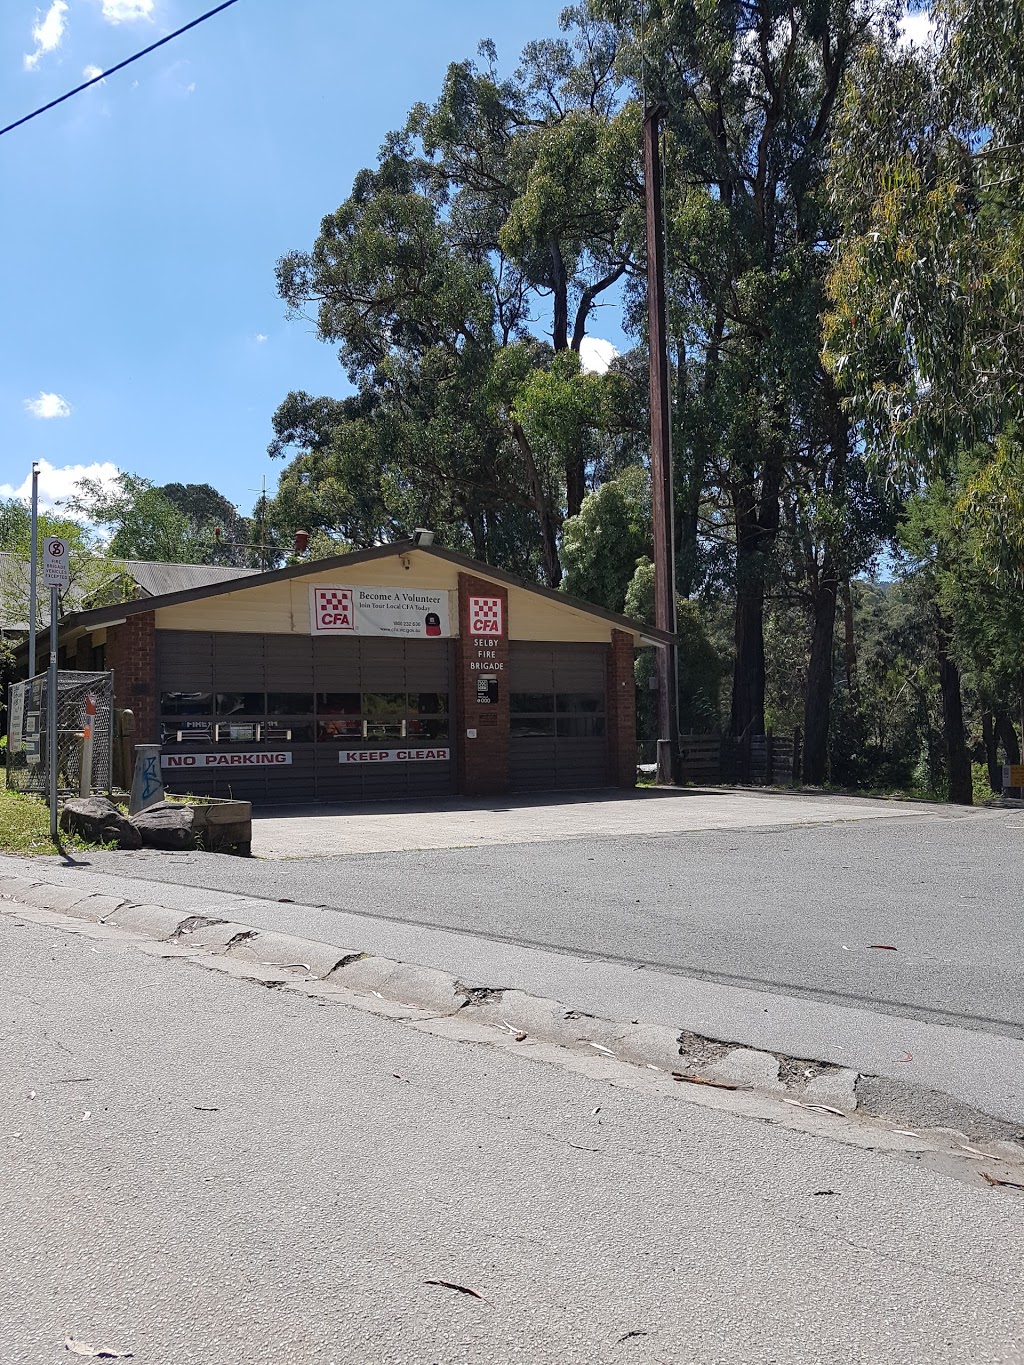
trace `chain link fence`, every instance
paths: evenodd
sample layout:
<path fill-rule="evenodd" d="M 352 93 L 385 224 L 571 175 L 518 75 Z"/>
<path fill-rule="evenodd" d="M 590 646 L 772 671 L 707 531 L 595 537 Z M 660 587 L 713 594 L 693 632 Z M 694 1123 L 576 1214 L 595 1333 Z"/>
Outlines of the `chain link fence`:
<path fill-rule="evenodd" d="M 57 730 L 58 790 L 63 794 L 79 794 L 81 787 L 86 725 L 92 728 L 91 792 L 109 792 L 112 786 L 113 676 L 111 672 L 85 672 L 62 670 L 58 672 L 58 711 Z M 11 685 L 9 692 L 9 725 L 6 768 L 8 789 L 24 793 L 48 794 L 48 674 L 41 674 L 29 680 Z M 87 700 L 95 701 L 95 715 L 87 717 Z"/>

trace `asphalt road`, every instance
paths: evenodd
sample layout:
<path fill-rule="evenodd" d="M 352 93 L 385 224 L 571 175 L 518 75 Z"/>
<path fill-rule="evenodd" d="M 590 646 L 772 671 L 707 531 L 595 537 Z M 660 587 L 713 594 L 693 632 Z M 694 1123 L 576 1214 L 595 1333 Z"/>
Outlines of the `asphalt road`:
<path fill-rule="evenodd" d="M 1024 1234 L 1015 1196 L 967 1185 L 902 1162 L 682 1103 L 656 1099 L 480 1047 L 446 1041 L 342 1007 L 326 1007 L 145 955 L 135 947 L 86 939 L 0 918 L 0 1259 L 0 1359 L 12 1365 L 65 1361 L 64 1337 L 132 1353 L 140 1365 L 229 1365 L 272 1360 L 287 1365 L 444 1365 L 453 1362 L 670 1362 L 674 1365 L 878 1365 L 1020 1365 L 1024 1298 L 1019 1272 Z M 480 1299 L 427 1281 L 469 1286 Z"/>
<path fill-rule="evenodd" d="M 781 829 L 727 830 L 264 862 L 197 854 L 83 855 L 89 867 L 155 881 L 190 885 L 441 927 L 585 957 L 643 965 L 711 981 L 1024 1039 L 1024 812 L 991 811 L 966 819 L 887 819 Z"/>

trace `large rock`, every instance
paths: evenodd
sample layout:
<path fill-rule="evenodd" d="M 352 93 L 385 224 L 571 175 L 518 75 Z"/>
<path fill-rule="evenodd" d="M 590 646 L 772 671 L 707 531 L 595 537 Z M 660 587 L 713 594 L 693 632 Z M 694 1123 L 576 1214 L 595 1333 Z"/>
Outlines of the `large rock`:
<path fill-rule="evenodd" d="M 140 832 L 118 808 L 107 798 L 98 796 L 82 797 L 66 801 L 60 816 L 60 827 L 64 832 L 76 835 L 91 843 L 116 843 L 121 849 L 137 849 L 143 844 Z"/>
<path fill-rule="evenodd" d="M 174 851 L 194 848 L 195 844 L 193 833 L 193 812 L 191 808 L 180 803 L 164 801 L 154 805 L 130 818 L 131 823 L 140 835 L 143 846 Z"/>

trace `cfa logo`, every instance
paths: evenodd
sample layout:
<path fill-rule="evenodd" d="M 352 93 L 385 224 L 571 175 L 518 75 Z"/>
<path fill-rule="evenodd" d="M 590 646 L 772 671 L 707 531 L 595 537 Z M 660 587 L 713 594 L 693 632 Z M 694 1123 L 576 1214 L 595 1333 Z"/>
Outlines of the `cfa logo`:
<path fill-rule="evenodd" d="M 502 599 L 497 596 L 470 596 L 469 601 L 469 631 L 472 636 L 501 636 L 503 632 L 503 609 Z"/>
<path fill-rule="evenodd" d="M 354 632 L 353 595 L 351 589 L 333 588 L 316 591 L 316 612 L 318 629 L 342 632 Z"/>

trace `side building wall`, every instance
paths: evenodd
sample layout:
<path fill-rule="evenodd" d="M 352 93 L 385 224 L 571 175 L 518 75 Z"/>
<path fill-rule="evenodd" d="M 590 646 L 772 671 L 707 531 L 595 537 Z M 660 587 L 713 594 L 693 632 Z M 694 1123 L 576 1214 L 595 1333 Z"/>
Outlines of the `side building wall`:
<path fill-rule="evenodd" d="M 136 719 L 134 743 L 159 743 L 155 621 L 153 611 L 132 615 L 126 621 L 108 628 L 106 639 L 106 667 L 114 673 L 114 698 L 116 709 L 131 709 Z"/>

